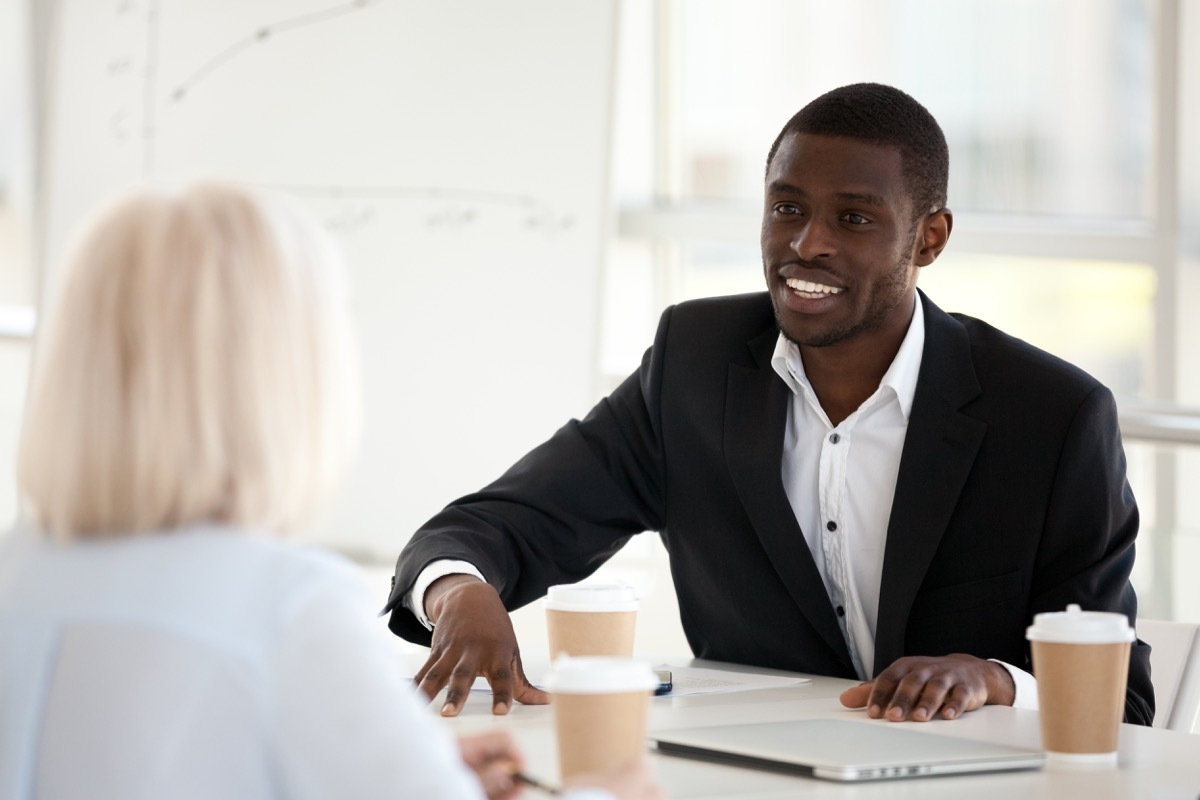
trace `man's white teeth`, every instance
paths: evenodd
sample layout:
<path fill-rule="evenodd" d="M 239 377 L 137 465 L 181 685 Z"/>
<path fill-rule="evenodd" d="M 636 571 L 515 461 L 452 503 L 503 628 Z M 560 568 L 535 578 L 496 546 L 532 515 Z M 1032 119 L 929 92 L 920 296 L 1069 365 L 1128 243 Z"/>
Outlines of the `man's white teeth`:
<path fill-rule="evenodd" d="M 835 295 L 840 293 L 843 289 L 809 281 L 805 281 L 797 279 L 787 279 L 786 282 L 789 288 L 806 298 L 818 298 L 829 295 Z"/>

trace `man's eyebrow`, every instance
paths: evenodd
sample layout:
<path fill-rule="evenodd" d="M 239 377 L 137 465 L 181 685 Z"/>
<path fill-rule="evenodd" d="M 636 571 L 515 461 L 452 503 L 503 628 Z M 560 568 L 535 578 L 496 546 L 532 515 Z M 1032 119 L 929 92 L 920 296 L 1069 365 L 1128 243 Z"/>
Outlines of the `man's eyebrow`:
<path fill-rule="evenodd" d="M 886 201 L 882 196 L 866 192 L 846 192 L 835 195 L 838 201 L 864 204 L 882 207 L 887 205 Z"/>
<path fill-rule="evenodd" d="M 834 196 L 840 202 L 864 204 L 882 208 L 888 204 L 883 196 L 868 192 L 839 192 Z M 771 195 L 782 195 L 806 196 L 806 192 L 800 188 L 787 182 L 777 180 L 770 182 L 767 186 L 767 193 Z"/>
<path fill-rule="evenodd" d="M 791 184 L 777 180 L 770 182 L 767 187 L 768 194 L 788 194 L 802 196 L 806 193 L 799 188 Z"/>

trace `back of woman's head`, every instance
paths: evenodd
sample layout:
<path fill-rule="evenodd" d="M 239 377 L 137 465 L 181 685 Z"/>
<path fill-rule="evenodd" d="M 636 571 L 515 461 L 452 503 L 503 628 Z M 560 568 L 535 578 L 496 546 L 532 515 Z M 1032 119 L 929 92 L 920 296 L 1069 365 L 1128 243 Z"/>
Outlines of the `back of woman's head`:
<path fill-rule="evenodd" d="M 358 422 L 357 381 L 343 270 L 332 243 L 315 225 L 280 201 L 233 186 L 207 183 L 176 193 L 141 191 L 111 206 L 92 224 L 67 265 L 63 286 L 42 338 L 20 446 L 18 482 L 30 515 L 45 529 L 67 536 L 104 536 L 163 529 L 204 521 L 289 531 L 307 522 L 338 476 L 351 449 Z"/>

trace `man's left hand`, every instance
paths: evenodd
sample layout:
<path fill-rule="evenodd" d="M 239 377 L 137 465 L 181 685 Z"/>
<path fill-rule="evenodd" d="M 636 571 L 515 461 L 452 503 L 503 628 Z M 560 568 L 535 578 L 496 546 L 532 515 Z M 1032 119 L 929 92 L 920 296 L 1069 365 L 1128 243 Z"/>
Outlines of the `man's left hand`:
<path fill-rule="evenodd" d="M 1012 705 L 1015 698 L 1015 685 L 1009 672 L 1000 664 L 964 654 L 953 654 L 943 657 L 906 657 L 897 660 L 872 681 L 847 690 L 840 697 L 841 704 L 850 708 L 866 707 L 869 717 L 895 721 L 927 721 L 938 715 L 945 719 L 953 719 L 987 704 Z"/>

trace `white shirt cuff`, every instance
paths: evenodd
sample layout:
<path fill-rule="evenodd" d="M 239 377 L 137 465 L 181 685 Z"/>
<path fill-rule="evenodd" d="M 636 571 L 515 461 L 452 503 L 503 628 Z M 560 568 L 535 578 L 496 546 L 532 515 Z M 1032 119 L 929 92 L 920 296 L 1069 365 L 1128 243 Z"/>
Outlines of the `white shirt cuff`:
<path fill-rule="evenodd" d="M 1015 690 L 1013 707 L 1031 710 L 1039 709 L 1036 678 L 1031 674 L 997 659 L 989 659 L 1005 668 L 1010 674 L 1014 682 Z"/>
<path fill-rule="evenodd" d="M 425 594 L 432 583 L 442 577 L 452 574 L 470 574 L 484 581 L 482 573 L 472 564 L 462 561 L 445 559 L 432 562 L 422 570 L 409 593 L 402 600 L 403 606 L 411 611 L 420 623 L 428 630 L 433 630 L 434 623 L 429 620 L 424 607 Z"/>

